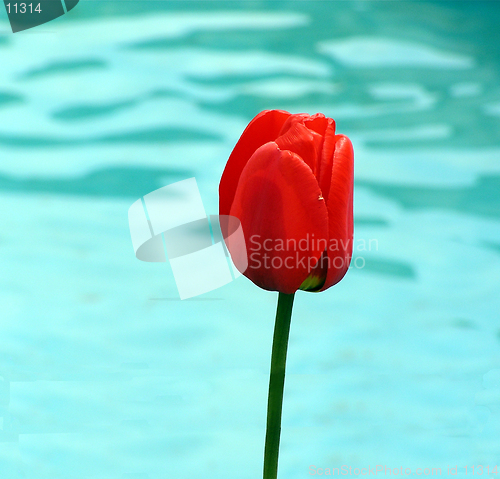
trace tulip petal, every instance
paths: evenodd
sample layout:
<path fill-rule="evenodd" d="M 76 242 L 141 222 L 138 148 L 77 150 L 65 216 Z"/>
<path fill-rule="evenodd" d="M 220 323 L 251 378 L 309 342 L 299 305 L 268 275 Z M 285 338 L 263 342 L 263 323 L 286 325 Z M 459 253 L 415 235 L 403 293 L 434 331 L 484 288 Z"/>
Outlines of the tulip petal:
<path fill-rule="evenodd" d="M 242 170 L 245 166 L 252 155 L 258 148 L 268 142 L 276 139 L 284 123 L 291 114 L 285 111 L 279 110 L 265 110 L 257 115 L 249 124 L 244 131 L 232 152 L 228 160 L 220 181 L 219 190 L 219 215 L 229 215 L 234 196 Z"/>
<path fill-rule="evenodd" d="M 316 174 L 317 166 L 317 158 L 319 154 L 323 140 L 322 136 L 306 127 L 303 122 L 303 118 L 299 116 L 294 116 L 294 121 L 291 122 L 289 129 L 276 139 L 275 142 L 281 150 L 288 150 L 293 152 L 300 156 L 311 169 L 314 175 Z M 293 118 L 291 116 L 287 123 Z"/>
<path fill-rule="evenodd" d="M 329 195 L 327 201 L 329 232 L 329 239 L 327 251 L 328 257 L 328 270 L 326 279 L 321 291 L 325 290 L 340 281 L 348 270 L 352 254 L 353 242 L 353 193 L 354 171 L 354 155 L 351 141 L 345 135 L 336 135 Z"/>
<path fill-rule="evenodd" d="M 229 242 L 228 247 L 237 267 L 242 255 L 248 255 L 248 268 L 242 273 L 263 289 L 291 294 L 296 291 L 314 267 L 325 248 L 328 236 L 328 212 L 316 179 L 311 170 L 299 156 L 289 151 L 281 151 L 274 142 L 269 142 L 258 149 L 252 156 L 242 172 L 231 209 L 230 215 L 239 219 L 245 236 L 247 251 L 235 250 L 235 246 Z"/>
<path fill-rule="evenodd" d="M 333 128 L 335 128 L 335 123 L 333 119 L 325 117 L 325 115 L 321 113 L 317 113 L 304 120 L 304 123 L 309 129 L 314 131 L 322 136 L 324 136 L 326 128 L 330 125 L 333 125 Z"/>
<path fill-rule="evenodd" d="M 336 143 L 335 124 L 333 120 L 332 120 L 325 129 L 324 135 L 324 139 L 321 152 L 321 157 L 319 161 L 317 179 L 325 199 L 328 203 L 329 192 L 332 179 L 332 173 L 333 157 Z"/>

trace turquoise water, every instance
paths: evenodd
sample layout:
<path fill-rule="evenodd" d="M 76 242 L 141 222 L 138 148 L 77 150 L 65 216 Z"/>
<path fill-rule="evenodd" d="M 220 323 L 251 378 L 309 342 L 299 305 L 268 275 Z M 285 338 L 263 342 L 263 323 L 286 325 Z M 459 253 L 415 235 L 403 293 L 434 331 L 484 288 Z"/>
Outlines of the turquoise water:
<path fill-rule="evenodd" d="M 262 291 L 244 278 L 198 298 L 180 302 L 169 264 L 139 262 L 134 256 L 128 228 L 127 208 L 139 197 L 169 183 L 196 176 L 207 213 L 217 214 L 217 185 L 229 153 L 249 120 L 262 109 L 282 108 L 294 112 L 323 112 L 337 120 L 337 130 L 351 137 L 355 150 L 355 265 L 341 283 L 322 294 L 297 293 L 292 324 L 283 418 L 280 478 L 309 478 L 311 464 L 319 468 L 341 467 L 442 468 L 458 465 L 458 475 L 465 476 L 464 465 L 494 466 L 500 462 L 500 42 L 500 5 L 496 2 L 311 2 L 170 2 L 81 0 L 75 10 L 48 24 L 12 35 L 4 10 L 0 15 L 0 246 L 2 270 L 0 296 L 0 478 L 67 479 L 252 478 L 261 477 L 269 364 L 276 294 Z"/>

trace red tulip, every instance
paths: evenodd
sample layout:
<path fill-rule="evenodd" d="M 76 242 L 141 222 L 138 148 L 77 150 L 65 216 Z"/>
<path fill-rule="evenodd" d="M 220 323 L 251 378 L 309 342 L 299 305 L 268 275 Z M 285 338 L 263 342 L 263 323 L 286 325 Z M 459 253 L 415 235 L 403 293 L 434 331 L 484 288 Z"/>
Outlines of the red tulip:
<path fill-rule="evenodd" d="M 335 135 L 335 121 L 322 115 L 294 114 L 279 110 L 268 110 L 258 114 L 246 128 L 230 156 L 221 179 L 219 189 L 219 214 L 233 216 L 240 220 L 247 248 L 228 239 L 227 245 L 236 266 L 246 276 L 263 289 L 290 294 L 300 289 L 311 291 L 323 291 L 340 281 L 348 269 L 352 254 L 353 224 L 353 147 L 347 136 Z M 243 271 L 238 266 L 247 264 L 247 268 Z"/>

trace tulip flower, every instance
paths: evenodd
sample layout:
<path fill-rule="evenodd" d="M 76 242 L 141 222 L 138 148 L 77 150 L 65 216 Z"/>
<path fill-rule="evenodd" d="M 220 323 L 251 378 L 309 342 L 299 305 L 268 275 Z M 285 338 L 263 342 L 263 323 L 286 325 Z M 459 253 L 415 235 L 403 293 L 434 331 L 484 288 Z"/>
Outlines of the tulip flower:
<path fill-rule="evenodd" d="M 230 254 L 237 268 L 256 285 L 266 290 L 279 292 L 272 351 L 264 461 L 264 479 L 277 479 L 280 431 L 287 348 L 294 294 L 298 289 L 314 292 L 324 291 L 340 281 L 348 270 L 352 254 L 353 224 L 353 147 L 347 136 L 335 135 L 335 121 L 320 114 L 293 114 L 280 110 L 268 110 L 260 113 L 249 123 L 229 157 L 219 185 L 219 214 L 236 218 L 240 221 L 246 243 L 231 241 L 231 235 L 226 241 Z"/>
<path fill-rule="evenodd" d="M 230 156 L 222 176 L 219 189 L 219 214 L 233 216 L 240 220 L 245 238 L 246 245 L 228 243 L 228 248 L 237 268 L 240 264 L 249 265 L 242 273 L 263 289 L 291 294 L 300 289 L 308 291 L 323 291 L 340 281 L 348 269 L 352 253 L 353 223 L 353 147 L 347 136 L 335 135 L 335 121 L 319 113 L 314 115 L 294 114 L 279 110 L 261 111 L 246 128 Z"/>

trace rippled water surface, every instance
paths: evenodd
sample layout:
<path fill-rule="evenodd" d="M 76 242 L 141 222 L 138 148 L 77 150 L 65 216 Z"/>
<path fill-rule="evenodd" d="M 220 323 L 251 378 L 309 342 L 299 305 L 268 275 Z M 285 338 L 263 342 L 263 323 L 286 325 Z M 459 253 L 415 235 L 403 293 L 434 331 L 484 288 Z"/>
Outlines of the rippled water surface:
<path fill-rule="evenodd" d="M 280 478 L 307 478 L 313 468 L 341 467 L 440 468 L 445 476 L 448 466 L 483 465 L 500 465 L 500 5 L 494 1 L 408 1 L 170 2 L 81 0 L 76 8 L 59 19 L 26 32 L 11 34 L 5 11 L 0 12 L 0 400 L 0 479 L 65 479 L 256 478 L 261 476 L 268 376 L 276 294 L 262 291 L 244 278 L 192 300 L 180 301 L 169 265 L 139 262 L 134 256 L 128 228 L 127 209 L 137 198 L 166 184 L 196 176 L 207 212 L 217 214 L 217 185 L 227 157 L 248 121 L 261 110 L 279 108 L 294 112 L 322 112 L 336 119 L 338 131 L 351 137 L 355 148 L 355 265 L 341 283 L 323 294 L 297 293 L 292 324 L 282 431 Z"/>

